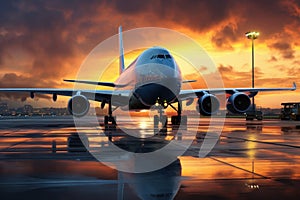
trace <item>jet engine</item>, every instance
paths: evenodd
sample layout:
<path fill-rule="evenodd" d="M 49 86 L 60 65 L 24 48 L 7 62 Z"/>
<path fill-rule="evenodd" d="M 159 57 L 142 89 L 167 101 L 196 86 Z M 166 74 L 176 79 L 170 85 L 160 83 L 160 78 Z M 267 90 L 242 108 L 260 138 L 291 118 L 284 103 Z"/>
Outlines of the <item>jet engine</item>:
<path fill-rule="evenodd" d="M 244 93 L 238 92 L 236 93 L 235 93 L 228 98 L 227 105 L 227 110 L 228 110 L 233 113 L 245 113 L 249 108 L 251 104 L 250 98 Z"/>
<path fill-rule="evenodd" d="M 68 103 L 68 110 L 70 113 L 71 114 L 76 117 L 81 117 L 85 116 L 88 112 L 90 107 L 90 104 L 88 100 L 85 96 L 81 95 L 73 95 L 75 96 L 71 97 Z"/>
<path fill-rule="evenodd" d="M 211 94 L 206 94 L 202 96 L 198 99 L 198 104 L 197 109 L 199 113 L 205 116 L 209 116 L 216 113 L 219 109 L 220 105 L 219 101 L 217 97 Z"/>

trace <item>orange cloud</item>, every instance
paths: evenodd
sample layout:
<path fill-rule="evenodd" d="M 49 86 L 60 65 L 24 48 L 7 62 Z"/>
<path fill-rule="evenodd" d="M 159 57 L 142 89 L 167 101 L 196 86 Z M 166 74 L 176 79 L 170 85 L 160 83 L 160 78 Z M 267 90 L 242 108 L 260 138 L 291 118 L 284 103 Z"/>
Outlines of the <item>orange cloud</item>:
<path fill-rule="evenodd" d="M 244 32 L 255 29 L 261 32 L 260 38 L 255 42 L 256 52 L 256 77 L 258 86 L 289 86 L 292 81 L 298 81 L 299 65 L 299 40 L 300 36 L 299 5 L 296 1 L 277 0 L 249 1 L 244 0 L 238 1 L 221 1 L 217 0 L 203 1 L 184 0 L 180 1 L 162 1 L 158 0 L 148 1 L 131 0 L 126 2 L 121 0 L 104 1 L 74 1 L 70 3 L 56 0 L 52 1 L 33 1 L 24 3 L 20 1 L 7 1 L 2 3 L 0 9 L 0 87 L 58 87 L 73 86 L 61 82 L 62 79 L 75 77 L 78 69 L 86 56 L 98 43 L 115 34 L 118 26 L 122 24 L 125 30 L 148 26 L 156 26 L 173 29 L 184 33 L 190 36 L 206 48 L 208 52 L 216 62 L 227 87 L 250 87 L 250 41 L 245 38 Z M 191 74 L 191 70 L 184 73 Z M 192 75 L 187 78 L 193 79 Z"/>

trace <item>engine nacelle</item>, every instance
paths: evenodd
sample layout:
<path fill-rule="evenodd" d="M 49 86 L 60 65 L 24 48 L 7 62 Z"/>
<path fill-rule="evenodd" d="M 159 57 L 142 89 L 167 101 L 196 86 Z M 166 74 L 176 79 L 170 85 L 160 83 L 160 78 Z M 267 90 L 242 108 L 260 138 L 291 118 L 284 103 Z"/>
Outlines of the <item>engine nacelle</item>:
<path fill-rule="evenodd" d="M 211 94 L 206 94 L 204 95 L 198 99 L 198 104 L 197 109 L 199 113 L 205 116 L 209 116 L 214 114 L 219 110 L 220 104 L 220 103 L 217 97 Z"/>
<path fill-rule="evenodd" d="M 68 103 L 68 110 L 70 113 L 71 114 L 76 117 L 81 117 L 85 116 L 88 112 L 90 107 L 90 104 L 88 100 L 85 96 L 81 95 L 73 95 L 75 96 L 71 97 Z"/>
<path fill-rule="evenodd" d="M 228 110 L 233 113 L 237 113 L 241 114 L 246 112 L 249 108 L 251 104 L 251 101 L 249 97 L 244 93 L 238 92 L 236 93 L 235 93 L 228 98 L 227 105 L 227 110 Z"/>

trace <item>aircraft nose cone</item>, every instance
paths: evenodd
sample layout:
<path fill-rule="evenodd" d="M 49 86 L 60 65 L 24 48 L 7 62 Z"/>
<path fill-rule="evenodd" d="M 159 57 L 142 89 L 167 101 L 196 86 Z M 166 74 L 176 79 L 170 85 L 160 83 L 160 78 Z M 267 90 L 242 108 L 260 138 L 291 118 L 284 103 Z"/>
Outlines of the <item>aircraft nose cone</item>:
<path fill-rule="evenodd" d="M 143 85 L 137 88 L 135 92 L 135 95 L 140 99 L 142 103 L 148 106 L 151 106 L 155 104 L 158 99 L 159 99 L 162 101 L 170 102 L 174 100 L 176 97 L 178 93 L 178 91 L 175 87 L 175 83 L 173 84 L 174 86 L 172 87 L 170 87 L 164 84 L 155 83 L 151 83 L 149 84 Z"/>

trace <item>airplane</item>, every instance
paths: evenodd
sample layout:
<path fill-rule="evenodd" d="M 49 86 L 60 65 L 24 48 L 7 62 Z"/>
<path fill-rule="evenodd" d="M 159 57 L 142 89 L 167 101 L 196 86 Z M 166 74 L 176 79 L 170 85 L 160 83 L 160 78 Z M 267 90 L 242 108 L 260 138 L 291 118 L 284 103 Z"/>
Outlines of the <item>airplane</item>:
<path fill-rule="evenodd" d="M 115 109 L 119 107 L 123 109 L 132 110 L 152 109 L 154 106 L 159 111 L 159 115 L 154 115 L 154 125 L 161 123 L 166 127 L 167 121 L 167 117 L 162 111 L 169 106 L 173 108 L 178 114 L 171 117 L 171 121 L 172 125 L 187 124 L 187 116 L 182 115 L 182 102 L 185 101 L 189 105 L 197 98 L 197 104 L 196 108 L 200 114 L 210 116 L 218 112 L 220 106 L 220 102 L 216 95 L 224 92 L 228 96 L 226 108 L 233 113 L 244 113 L 250 108 L 251 104 L 250 98 L 254 96 L 259 92 L 276 91 L 292 91 L 296 90 L 295 82 L 291 88 L 220 88 L 196 89 L 182 90 L 182 84 L 196 81 L 190 80 L 183 81 L 180 69 L 174 58 L 167 49 L 155 46 L 144 51 L 126 68 L 124 62 L 124 54 L 122 32 L 122 28 L 120 25 L 119 30 L 119 78 L 114 82 L 101 82 L 85 80 L 77 80 L 65 79 L 64 81 L 69 82 L 105 86 L 113 88 L 115 90 L 96 90 L 74 89 L 42 88 L 1 88 L 0 92 L 28 92 L 31 98 L 34 98 L 35 93 L 42 94 L 49 94 L 53 95 L 53 101 L 57 101 L 57 95 L 71 96 L 67 106 L 70 113 L 76 117 L 83 117 L 88 113 L 90 106 L 90 100 L 100 102 L 102 110 L 108 104 L 108 113 L 104 118 L 104 124 L 116 126 L 116 121 L 112 114 Z M 177 109 L 173 104 L 177 103 Z"/>

